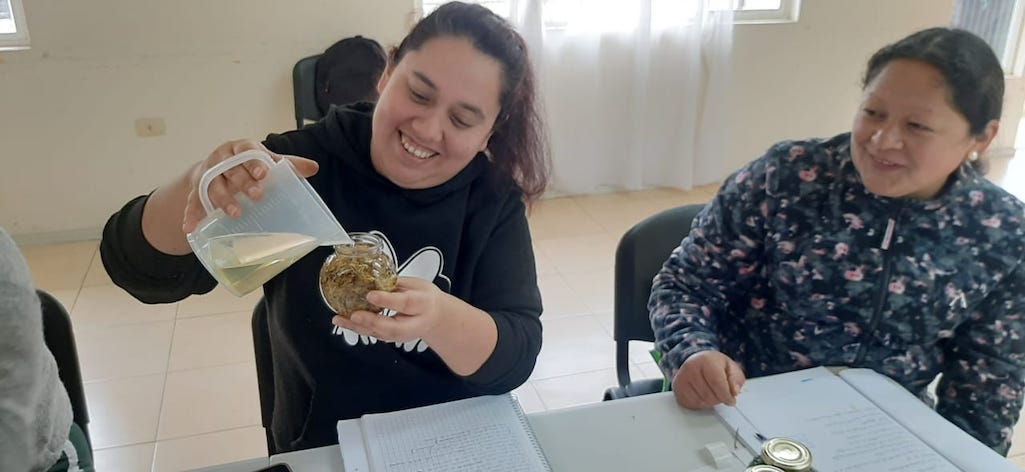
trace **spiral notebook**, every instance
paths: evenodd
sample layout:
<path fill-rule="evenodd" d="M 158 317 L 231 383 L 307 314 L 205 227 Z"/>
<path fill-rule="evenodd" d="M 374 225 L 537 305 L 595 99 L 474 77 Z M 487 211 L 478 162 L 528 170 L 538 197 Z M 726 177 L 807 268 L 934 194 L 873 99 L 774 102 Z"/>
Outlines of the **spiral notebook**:
<path fill-rule="evenodd" d="M 345 472 L 439 472 L 446 471 L 547 472 L 551 470 L 517 401 L 511 394 L 472 398 L 418 408 L 378 414 L 369 414 L 357 419 L 339 421 L 337 425 L 340 446 Z"/>

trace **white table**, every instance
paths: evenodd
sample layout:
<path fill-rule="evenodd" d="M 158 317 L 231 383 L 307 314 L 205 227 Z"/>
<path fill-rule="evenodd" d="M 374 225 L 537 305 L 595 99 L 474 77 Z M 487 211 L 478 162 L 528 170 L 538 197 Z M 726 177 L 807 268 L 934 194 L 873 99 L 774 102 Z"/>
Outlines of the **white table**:
<path fill-rule="evenodd" d="M 697 412 L 684 409 L 676 404 L 670 392 L 662 393 L 530 414 L 528 420 L 554 471 L 614 471 L 639 470 L 649 471 L 740 472 L 752 455 L 743 448 L 735 449 L 732 434 L 712 411 Z M 336 445 L 324 447 L 201 469 L 202 472 L 252 472 L 269 464 L 286 463 L 296 472 L 334 472 L 343 470 L 340 448 Z M 728 469 L 716 469 L 711 457 L 704 449 L 705 445 L 716 442 L 733 451 L 735 458 Z"/>
<path fill-rule="evenodd" d="M 528 420 L 554 471 L 628 471 L 632 470 L 681 472 L 686 471 L 716 470 L 711 457 L 703 450 L 706 444 L 718 442 L 733 450 L 734 443 L 732 434 L 713 411 L 691 411 L 677 405 L 671 392 L 666 392 L 527 415 Z M 729 469 L 723 469 L 718 472 L 734 470 L 740 472 L 753 456 L 740 445 L 733 453 L 741 460 Z"/>

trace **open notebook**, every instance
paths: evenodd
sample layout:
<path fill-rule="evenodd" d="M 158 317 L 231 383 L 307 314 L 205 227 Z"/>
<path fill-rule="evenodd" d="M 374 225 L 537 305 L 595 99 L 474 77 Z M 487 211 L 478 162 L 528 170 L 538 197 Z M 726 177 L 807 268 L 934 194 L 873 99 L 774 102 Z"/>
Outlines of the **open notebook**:
<path fill-rule="evenodd" d="M 889 378 L 867 369 L 845 369 L 835 374 L 825 367 L 809 369 L 747 380 L 735 407 L 717 406 L 716 411 L 752 452 L 759 450 L 763 437 L 789 437 L 804 443 L 812 452 L 814 466 L 818 471 L 873 472 L 1019 471 L 1017 467 L 942 417 Z"/>
<path fill-rule="evenodd" d="M 435 405 L 387 413 L 365 415 L 359 419 L 339 421 L 337 427 L 345 472 L 428 472 L 439 471 L 551 472 L 548 464 L 518 403 L 511 394 L 471 398 Z"/>

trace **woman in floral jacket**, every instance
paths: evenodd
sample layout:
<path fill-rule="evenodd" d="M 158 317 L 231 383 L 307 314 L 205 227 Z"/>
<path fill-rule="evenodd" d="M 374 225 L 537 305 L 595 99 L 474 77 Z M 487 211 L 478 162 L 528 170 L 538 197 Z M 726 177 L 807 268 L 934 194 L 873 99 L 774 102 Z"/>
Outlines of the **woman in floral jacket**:
<path fill-rule="evenodd" d="M 850 132 L 828 139 L 782 142 L 729 178 L 655 279 L 649 306 L 658 348 L 678 401 L 688 408 L 708 408 L 719 403 L 733 404 L 744 379 L 821 365 L 869 367 L 894 379 L 910 391 L 931 402 L 925 387 L 940 373 L 935 402 L 938 413 L 1004 455 L 1022 406 L 1025 366 L 1025 204 L 985 179 L 976 169 L 978 157 L 989 146 L 997 131 L 1003 95 L 1003 74 L 995 55 L 981 39 L 965 31 L 936 28 L 918 32 L 878 51 L 868 63 L 862 103 Z"/>

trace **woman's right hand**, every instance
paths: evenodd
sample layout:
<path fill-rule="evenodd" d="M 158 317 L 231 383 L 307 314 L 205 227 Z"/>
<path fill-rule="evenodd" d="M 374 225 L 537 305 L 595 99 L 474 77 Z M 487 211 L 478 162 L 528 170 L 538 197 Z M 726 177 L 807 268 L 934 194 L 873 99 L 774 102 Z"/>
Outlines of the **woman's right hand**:
<path fill-rule="evenodd" d="M 672 388 L 677 402 L 688 409 L 707 409 L 721 403 L 732 406 L 736 404 L 736 398 L 745 382 L 746 378 L 740 365 L 721 352 L 712 350 L 701 352 L 691 355 L 677 372 L 672 381 Z"/>
<path fill-rule="evenodd" d="M 319 167 L 315 161 L 296 156 L 280 155 L 271 152 L 259 142 L 251 140 L 238 140 L 225 143 L 216 148 L 207 158 L 194 166 L 188 175 L 189 191 L 182 222 L 182 231 L 186 234 L 194 230 L 196 226 L 206 215 L 199 196 L 199 183 L 203 173 L 217 164 L 233 156 L 248 150 L 259 150 L 267 153 L 276 162 L 283 158 L 289 159 L 299 174 L 304 177 L 308 177 L 316 173 Z M 259 200 L 264 195 L 259 181 L 267 176 L 267 166 L 260 161 L 249 160 L 226 171 L 210 182 L 208 194 L 213 207 L 222 209 L 229 217 L 236 218 L 241 215 L 241 206 L 234 196 L 243 191 L 251 200 Z"/>

